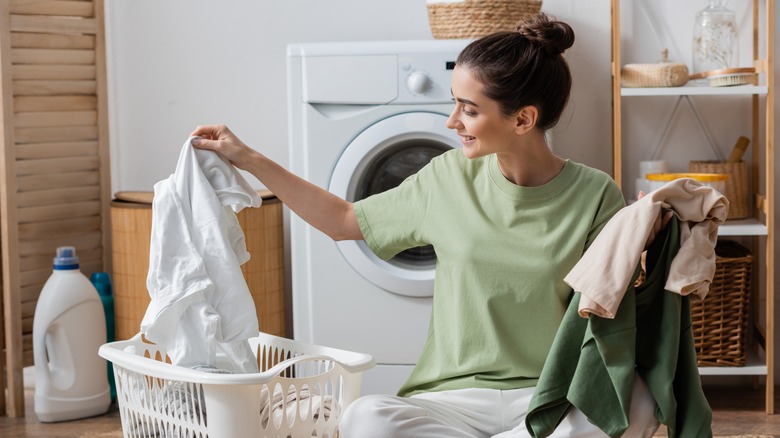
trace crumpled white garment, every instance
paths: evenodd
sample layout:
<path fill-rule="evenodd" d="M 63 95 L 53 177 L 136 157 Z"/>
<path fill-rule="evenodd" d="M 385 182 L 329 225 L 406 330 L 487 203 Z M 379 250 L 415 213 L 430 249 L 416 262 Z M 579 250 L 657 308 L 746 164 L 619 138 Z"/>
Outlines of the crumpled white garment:
<path fill-rule="evenodd" d="M 269 397 L 269 389 L 265 386 L 261 389 L 260 399 L 262 404 L 260 412 L 261 424 L 264 430 L 268 427 L 269 421 L 273 421 L 274 428 L 278 429 L 282 425 L 282 421 L 286 421 L 288 425 L 293 425 L 301 419 L 309 419 L 313 423 L 319 421 L 322 414 L 322 421 L 327 422 L 333 414 L 338 420 L 340 416 L 340 404 L 330 395 L 319 395 L 310 391 L 305 385 L 302 389 L 292 385 L 288 388 L 286 396 L 278 384 L 273 391 L 273 396 Z"/>
<path fill-rule="evenodd" d="M 707 293 L 716 269 L 715 248 L 719 226 L 727 217 L 729 202 L 721 193 L 692 179 L 684 178 L 670 182 L 617 212 L 605 226 L 582 257 L 563 280 L 576 291 L 581 293 L 579 311 L 581 317 L 587 317 L 591 314 L 606 318 L 614 318 L 639 261 L 655 221 L 662 209 L 671 209 L 680 221 L 680 249 L 672 261 L 665 285 L 666 290 L 684 295 L 692 295 L 703 300 Z"/>
<path fill-rule="evenodd" d="M 245 207 L 259 207 L 261 199 L 234 167 L 215 152 L 191 147 L 191 137 L 183 145 L 174 174 L 154 185 L 154 194 L 149 269 L 146 283 L 151 300 L 141 325 L 141 331 L 147 339 L 165 348 L 173 364 L 188 367 L 214 367 L 237 373 L 257 372 L 256 360 L 247 341 L 259 332 L 254 302 L 239 266 L 249 260 L 243 232 L 235 215 Z"/>

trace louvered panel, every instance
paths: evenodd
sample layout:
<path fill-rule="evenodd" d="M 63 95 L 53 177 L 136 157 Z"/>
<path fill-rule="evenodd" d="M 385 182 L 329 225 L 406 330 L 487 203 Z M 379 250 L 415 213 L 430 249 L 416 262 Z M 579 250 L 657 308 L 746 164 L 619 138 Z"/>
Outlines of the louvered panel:
<path fill-rule="evenodd" d="M 22 339 L 22 344 L 24 348 L 22 356 L 25 362 L 24 363 L 34 364 L 34 353 L 32 349 L 33 348 L 32 343 L 32 332 L 24 333 Z"/>
<path fill-rule="evenodd" d="M 47 269 L 51 270 L 53 266 L 53 262 L 54 254 L 48 254 L 46 255 L 41 255 L 22 257 L 20 259 L 20 271 L 24 271 L 38 269 Z"/>
<path fill-rule="evenodd" d="M 46 265 L 32 270 L 22 270 L 20 278 L 22 288 L 28 288 L 32 291 L 36 288 L 41 289 L 52 273 L 52 265 L 51 258 Z M 76 250 L 79 254 L 80 269 L 87 277 L 97 270 L 95 269 L 100 269 L 101 260 L 91 259 L 81 255 L 80 251 Z M 33 297 L 31 301 L 38 298 Z"/>
<path fill-rule="evenodd" d="M 19 239 L 44 238 L 84 233 L 95 231 L 100 231 L 102 227 L 102 218 L 98 216 L 91 216 L 89 217 L 79 217 L 67 219 L 60 219 L 53 221 L 42 221 L 20 224 L 19 227 Z"/>
<path fill-rule="evenodd" d="M 72 203 L 83 201 L 100 200 L 100 191 L 98 186 L 88 186 L 86 187 L 64 188 L 51 190 L 23 192 L 18 195 L 17 202 L 18 207 L 23 207 L 40 206 L 53 204 Z"/>
<path fill-rule="evenodd" d="M 66 81 L 48 80 L 21 80 L 13 82 L 13 88 L 14 96 L 30 96 L 53 95 L 94 95 L 96 91 L 96 81 L 92 80 L 70 80 Z"/>
<path fill-rule="evenodd" d="M 20 294 L 21 302 L 25 302 L 36 301 L 39 297 L 42 286 L 37 285 L 35 286 L 29 286 L 20 288 Z"/>
<path fill-rule="evenodd" d="M 32 333 L 33 329 L 34 319 L 33 317 L 24 317 L 26 318 L 22 318 L 22 332 L 25 333 Z"/>
<path fill-rule="evenodd" d="M 37 112 L 17 113 L 14 117 L 14 123 L 16 128 L 28 128 L 32 127 L 39 128 L 44 127 L 67 126 L 74 126 L 97 125 L 97 111 L 59 111 L 57 112 Z"/>
<path fill-rule="evenodd" d="M 18 160 L 26 159 L 45 158 L 67 157 L 78 156 L 97 155 L 99 146 L 97 141 L 88 141 L 84 142 L 54 142 L 40 143 L 18 144 L 15 147 L 15 155 Z"/>
<path fill-rule="evenodd" d="M 84 186 L 92 186 L 100 184 L 100 172 L 96 171 L 90 171 L 86 172 L 80 172 L 46 175 L 36 175 L 17 177 L 17 187 L 19 192 L 27 191 L 56 189 L 65 186 L 75 187 Z"/>
<path fill-rule="evenodd" d="M 77 248 L 80 260 L 83 264 L 83 272 L 88 273 L 97 272 L 102 269 L 100 264 L 103 257 L 102 249 L 98 248 Z M 31 270 L 42 269 L 48 269 L 51 274 L 52 267 L 53 254 L 48 254 L 44 255 L 40 254 L 39 255 L 23 257 L 20 259 L 22 266 L 32 265 L 34 260 L 36 264 L 30 268 Z M 37 300 L 43 285 L 39 285 L 25 286 L 20 288 L 20 292 L 21 302 L 27 302 Z"/>
<path fill-rule="evenodd" d="M 21 310 L 21 314 L 23 318 L 25 317 L 29 317 L 34 315 L 34 313 L 36 302 L 34 301 L 29 301 L 27 302 L 22 302 Z"/>
<path fill-rule="evenodd" d="M 22 280 L 22 302 L 33 302 L 37 300 L 46 281 L 52 273 L 51 260 L 49 260 L 48 266 L 38 269 L 30 271 L 22 271 L 20 276 Z M 102 268 L 102 260 L 94 258 L 90 259 L 86 257 L 88 251 L 84 250 L 85 255 L 81 255 L 82 251 L 77 248 L 80 260 L 80 269 L 86 276 L 90 276 L 94 272 L 99 272 Z M 96 256 L 102 258 L 102 254 L 98 252 Z"/>
<path fill-rule="evenodd" d="M 23 112 L 58 111 L 97 110 L 97 98 L 93 96 L 19 96 L 14 98 L 14 108 L 16 113 Z"/>
<path fill-rule="evenodd" d="M 59 65 L 94 65 L 95 59 L 95 50 L 66 49 L 34 49 L 18 48 L 11 51 L 11 60 L 13 64 L 37 64 L 50 65 L 50 68 L 55 68 Z"/>
<path fill-rule="evenodd" d="M 22 287 L 29 287 L 32 291 L 37 287 L 40 291 L 52 273 L 51 261 L 49 265 L 42 268 L 26 271 L 22 270 L 20 278 Z M 79 254 L 79 259 L 80 269 L 88 278 L 92 273 L 101 268 L 102 261 L 98 260 L 90 260 L 82 256 L 78 250 Z"/>
<path fill-rule="evenodd" d="M 103 252 L 98 249 L 91 250 L 86 249 L 78 253 L 82 271 L 86 273 L 97 272 L 102 271 L 102 262 Z M 20 293 L 21 302 L 25 303 L 37 300 L 40 295 L 44 283 L 25 285 L 19 289 Z M 51 276 L 53 256 L 47 258 L 44 265 L 37 269 L 47 273 Z M 21 271 L 23 276 L 25 271 Z"/>
<path fill-rule="evenodd" d="M 44 15 L 67 16 L 90 17 L 94 17 L 94 9 L 91 2 L 78 1 L 34 0 L 11 0 L 10 5 L 10 11 L 12 14 L 29 15 Z"/>
<path fill-rule="evenodd" d="M 47 268 L 43 269 L 39 269 L 27 271 L 21 270 L 20 282 L 22 287 L 29 286 L 36 286 L 42 287 L 43 285 L 52 274 L 52 268 Z"/>
<path fill-rule="evenodd" d="M 70 79 L 74 80 L 81 79 L 96 79 L 96 67 L 93 65 L 61 65 L 54 69 L 48 65 L 11 65 L 11 75 L 12 79 L 25 79 L 34 80 L 59 79 L 63 80 Z"/>
<path fill-rule="evenodd" d="M 65 236 L 46 239 L 20 240 L 20 256 L 38 255 L 47 254 L 54 254 L 56 248 L 62 246 L 75 246 L 80 253 L 79 248 L 98 248 L 102 243 L 102 237 L 100 233 L 87 233 L 89 234 Z"/>
<path fill-rule="evenodd" d="M 96 39 L 94 35 L 64 34 L 25 33 L 20 32 L 15 32 L 11 34 L 10 42 L 12 48 L 39 48 L 62 49 L 95 49 L 96 45 Z"/>
<path fill-rule="evenodd" d="M 0 83 L 2 100 L 0 134 L 4 151 L 0 189 L 4 215 L 0 220 L 2 230 L 3 256 L 14 261 L 3 264 L 3 287 L 11 291 L 3 314 L 14 316 L 3 323 L 8 332 L 6 346 L 11 358 L 6 379 L 0 378 L 0 394 L 4 392 L 3 381 L 8 383 L 9 416 L 24 416 L 21 366 L 32 364 L 30 331 L 35 307 L 41 289 L 51 273 L 52 258 L 58 246 L 76 246 L 84 274 L 110 269 L 110 251 L 102 248 L 109 243 L 107 232 L 110 200 L 105 62 L 103 24 L 103 1 L 51 0 L 5 0 L 1 20 L 9 25 L 0 26 Z"/>
<path fill-rule="evenodd" d="M 99 215 L 101 211 L 101 206 L 100 201 L 88 201 L 66 204 L 57 204 L 39 207 L 27 207 L 18 209 L 18 220 L 20 224 L 32 222 L 71 218 L 72 217 L 82 217 L 95 215 Z"/>
<path fill-rule="evenodd" d="M 17 144 L 45 142 L 70 141 L 84 141 L 97 140 L 98 136 L 98 130 L 97 126 L 64 126 L 62 127 L 32 128 L 20 128 L 15 130 L 15 138 Z"/>
<path fill-rule="evenodd" d="M 92 34 L 96 34 L 97 21 L 92 18 L 84 18 L 49 16 L 36 16 L 14 15 L 12 14 L 10 18 L 10 28 L 11 32 L 63 33 Z"/>
<path fill-rule="evenodd" d="M 81 157 L 68 157 L 45 159 L 17 160 L 17 176 L 58 174 L 93 170 L 97 170 L 99 166 L 99 158 L 96 156 L 85 156 Z"/>

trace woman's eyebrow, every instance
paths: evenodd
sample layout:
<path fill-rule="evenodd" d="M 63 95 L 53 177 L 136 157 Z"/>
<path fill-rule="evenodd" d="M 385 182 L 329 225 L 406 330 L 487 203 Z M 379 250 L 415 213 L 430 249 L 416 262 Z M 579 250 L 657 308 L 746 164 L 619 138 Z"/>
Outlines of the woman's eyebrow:
<path fill-rule="evenodd" d="M 478 107 L 478 105 L 472 101 L 462 98 L 453 98 L 457 101 L 464 104 L 476 107 Z M 451 93 L 452 95 L 452 91 L 451 89 Z"/>

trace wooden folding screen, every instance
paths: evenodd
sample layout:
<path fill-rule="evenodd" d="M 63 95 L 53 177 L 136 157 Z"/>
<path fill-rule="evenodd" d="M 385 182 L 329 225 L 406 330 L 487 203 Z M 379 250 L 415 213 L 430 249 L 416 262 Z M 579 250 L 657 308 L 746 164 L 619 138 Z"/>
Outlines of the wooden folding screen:
<path fill-rule="evenodd" d="M 32 319 L 39 294 L 51 271 L 52 259 L 58 246 L 75 245 L 84 274 L 110 269 L 110 192 L 103 8 L 103 0 L 0 0 L 0 89 L 2 93 L 0 117 L 0 224 L 1 229 L 4 347 L 8 392 L 7 406 L 0 396 L 0 408 L 10 416 L 24 416 L 23 366 L 32 365 Z M 4 388 L 0 375 L 0 391 Z"/>

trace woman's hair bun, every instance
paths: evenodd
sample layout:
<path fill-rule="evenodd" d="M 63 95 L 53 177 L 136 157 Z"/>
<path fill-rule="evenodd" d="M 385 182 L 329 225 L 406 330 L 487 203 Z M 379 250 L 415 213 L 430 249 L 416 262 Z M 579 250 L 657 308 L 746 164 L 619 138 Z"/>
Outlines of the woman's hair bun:
<path fill-rule="evenodd" d="M 573 45 L 574 41 L 574 33 L 572 28 L 565 22 L 558 21 L 544 13 L 539 13 L 526 18 L 516 26 L 516 31 L 520 33 L 527 39 L 545 50 L 549 55 L 560 55 Z"/>

